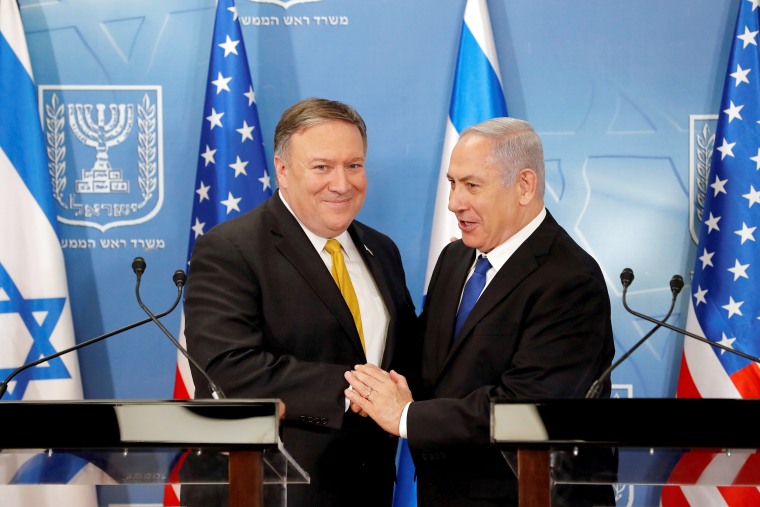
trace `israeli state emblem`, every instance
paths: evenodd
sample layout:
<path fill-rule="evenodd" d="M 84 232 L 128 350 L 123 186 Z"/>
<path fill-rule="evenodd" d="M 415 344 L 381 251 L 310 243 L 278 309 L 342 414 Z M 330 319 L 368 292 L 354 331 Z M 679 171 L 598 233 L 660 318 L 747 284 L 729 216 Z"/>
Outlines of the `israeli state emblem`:
<path fill-rule="evenodd" d="M 698 244 L 700 226 L 705 221 L 703 215 L 707 189 L 709 185 L 709 176 L 712 153 L 714 149 L 716 128 L 718 118 L 717 114 L 695 114 L 689 116 L 689 228 L 691 237 L 694 244 Z"/>
<path fill-rule="evenodd" d="M 161 88 L 156 86 L 64 86 L 42 85 L 38 87 L 39 103 L 47 154 L 49 174 L 59 222 L 74 226 L 92 227 L 103 232 L 111 228 L 144 223 L 156 215 L 162 206 L 164 189 L 163 179 L 162 118 Z"/>

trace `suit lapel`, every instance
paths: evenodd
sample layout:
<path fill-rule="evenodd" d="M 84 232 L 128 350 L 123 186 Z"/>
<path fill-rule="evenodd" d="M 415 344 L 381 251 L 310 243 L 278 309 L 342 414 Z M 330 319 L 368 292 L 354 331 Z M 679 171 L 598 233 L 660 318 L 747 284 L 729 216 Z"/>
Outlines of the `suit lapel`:
<path fill-rule="evenodd" d="M 430 315 L 428 319 L 437 320 L 437 332 L 428 336 L 432 338 L 432 343 L 425 346 L 425 357 L 434 358 L 434 368 L 440 373 L 449 355 L 459 301 L 469 269 L 474 259 L 475 250 L 462 245 L 452 245 L 450 253 L 445 260 L 435 281 L 431 280 L 431 286 L 440 299 L 440 311 L 436 311 L 435 315 Z"/>
<path fill-rule="evenodd" d="M 272 204 L 268 208 L 267 220 L 273 244 L 301 275 L 305 281 L 324 302 L 344 329 L 352 344 L 360 354 L 364 353 L 355 323 L 351 314 L 340 291 L 321 258 L 295 218 L 285 206 L 278 194 L 268 200 Z"/>
<path fill-rule="evenodd" d="M 479 322 L 487 315 L 526 278 L 539 267 L 538 259 L 548 253 L 559 228 L 560 227 L 547 210 L 547 216 L 535 232 L 529 236 L 500 269 L 481 295 L 461 329 L 458 337 L 446 355 L 441 373 L 468 339 L 471 332 L 475 326 Z M 471 266 L 473 258 L 465 266 Z M 461 295 L 462 284 L 457 295 Z M 456 307 L 452 313 L 456 314 Z M 453 322 L 449 329 L 453 329 Z"/>
<path fill-rule="evenodd" d="M 510 294 L 538 265 L 533 254 L 523 244 L 510 258 L 499 271 L 483 292 L 464 323 L 457 338 L 450 349 L 447 360 L 452 358 L 468 339 L 471 332 L 477 323 L 483 319 L 496 305 Z"/>
<path fill-rule="evenodd" d="M 390 273 L 387 273 L 379 259 L 374 255 L 383 253 L 379 246 L 372 245 L 364 233 L 363 229 L 354 222 L 348 229 L 353 241 L 371 275 L 374 280 L 382 298 L 389 315 L 389 323 L 385 346 L 380 367 L 386 369 L 390 367 L 391 360 L 393 356 L 396 343 L 395 328 L 395 323 L 398 317 L 397 306 L 393 299 L 391 289 L 388 284 L 391 278 Z"/>

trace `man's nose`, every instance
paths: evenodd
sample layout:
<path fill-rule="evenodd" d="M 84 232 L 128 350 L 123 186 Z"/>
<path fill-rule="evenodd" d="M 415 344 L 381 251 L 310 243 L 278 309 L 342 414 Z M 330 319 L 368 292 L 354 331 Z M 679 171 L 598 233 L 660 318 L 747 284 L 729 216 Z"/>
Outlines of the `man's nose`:
<path fill-rule="evenodd" d="M 346 192 L 351 186 L 346 169 L 342 167 L 337 167 L 333 172 L 329 187 L 330 190 L 340 193 Z"/>
<path fill-rule="evenodd" d="M 457 213 L 455 212 L 460 211 L 466 207 L 466 199 L 461 194 L 456 187 L 451 187 L 449 194 L 448 205 L 448 209 L 452 212 Z"/>

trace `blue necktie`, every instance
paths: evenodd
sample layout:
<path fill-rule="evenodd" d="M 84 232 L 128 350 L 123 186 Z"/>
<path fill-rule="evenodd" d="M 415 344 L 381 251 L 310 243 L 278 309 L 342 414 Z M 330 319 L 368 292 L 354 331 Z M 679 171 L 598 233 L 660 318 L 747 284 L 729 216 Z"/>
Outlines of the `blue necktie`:
<path fill-rule="evenodd" d="M 473 273 L 465 285 L 462 298 L 457 315 L 453 338 L 456 339 L 462 326 L 478 299 L 485 286 L 486 280 L 486 273 L 492 267 L 488 259 L 481 255 L 478 259 Z"/>

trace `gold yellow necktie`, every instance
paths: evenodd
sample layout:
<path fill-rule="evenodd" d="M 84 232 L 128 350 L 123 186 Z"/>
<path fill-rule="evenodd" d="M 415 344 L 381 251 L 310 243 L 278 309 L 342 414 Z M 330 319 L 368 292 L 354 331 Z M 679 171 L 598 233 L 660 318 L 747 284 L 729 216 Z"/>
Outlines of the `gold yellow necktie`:
<path fill-rule="evenodd" d="M 329 239 L 324 247 L 327 252 L 331 254 L 332 260 L 332 276 L 337 284 L 353 316 L 363 348 L 366 355 L 366 349 L 364 340 L 362 323 L 358 300 L 355 292 L 348 272 L 346 266 L 340 243 L 334 239 Z"/>

